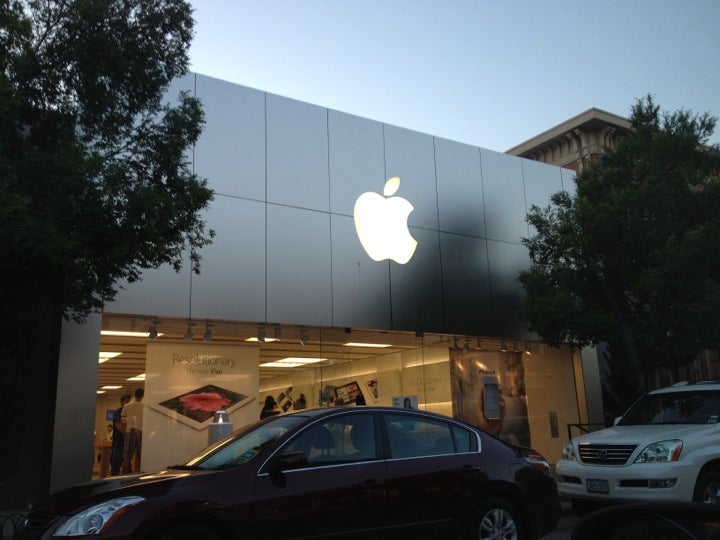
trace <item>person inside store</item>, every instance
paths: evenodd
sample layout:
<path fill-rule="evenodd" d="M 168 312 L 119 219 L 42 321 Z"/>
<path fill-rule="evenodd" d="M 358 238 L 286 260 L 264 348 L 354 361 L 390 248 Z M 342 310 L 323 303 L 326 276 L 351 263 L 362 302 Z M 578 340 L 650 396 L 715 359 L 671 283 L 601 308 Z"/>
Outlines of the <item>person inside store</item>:
<path fill-rule="evenodd" d="M 123 474 L 127 474 L 133 472 L 139 472 L 141 469 L 142 435 L 143 414 L 144 406 L 142 402 L 144 395 L 144 391 L 141 387 L 135 390 L 135 399 L 124 407 L 122 413 L 122 417 L 125 428 L 125 432 L 123 468 Z"/>
<path fill-rule="evenodd" d="M 265 400 L 264 406 L 260 414 L 260 420 L 270 416 L 278 415 L 280 414 L 280 410 L 275 400 L 272 396 L 268 395 Z"/>
<path fill-rule="evenodd" d="M 299 410 L 306 409 L 307 407 L 307 402 L 304 393 L 301 393 L 297 400 L 293 403 L 293 410 Z"/>
<path fill-rule="evenodd" d="M 357 395 L 355 399 L 355 405 L 358 406 L 362 406 L 366 405 L 366 401 L 363 394 L 361 393 Z"/>
<path fill-rule="evenodd" d="M 122 411 L 125 405 L 130 402 L 131 398 L 130 394 L 123 394 L 120 399 L 120 407 L 113 412 L 112 423 L 113 432 L 112 436 L 111 455 L 111 475 L 116 476 L 120 473 L 123 460 L 124 446 L 124 436 L 125 438 L 124 426 L 122 422 Z"/>

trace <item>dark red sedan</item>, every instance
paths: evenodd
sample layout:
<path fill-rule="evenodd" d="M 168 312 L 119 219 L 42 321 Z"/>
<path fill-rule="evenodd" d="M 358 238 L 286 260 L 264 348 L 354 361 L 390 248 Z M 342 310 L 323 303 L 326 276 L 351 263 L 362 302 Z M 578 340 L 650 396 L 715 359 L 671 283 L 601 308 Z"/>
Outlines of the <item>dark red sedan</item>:
<path fill-rule="evenodd" d="M 87 483 L 56 493 L 34 506 L 20 534 L 20 539 L 61 538 L 185 540 L 312 538 L 488 538 L 521 539 L 536 538 L 555 529 L 561 512 L 557 489 L 544 458 L 528 449 L 513 447 L 476 428 L 444 416 L 408 409 L 373 407 L 314 409 L 265 419 L 237 431 L 183 464 L 155 473 L 116 477 Z"/>

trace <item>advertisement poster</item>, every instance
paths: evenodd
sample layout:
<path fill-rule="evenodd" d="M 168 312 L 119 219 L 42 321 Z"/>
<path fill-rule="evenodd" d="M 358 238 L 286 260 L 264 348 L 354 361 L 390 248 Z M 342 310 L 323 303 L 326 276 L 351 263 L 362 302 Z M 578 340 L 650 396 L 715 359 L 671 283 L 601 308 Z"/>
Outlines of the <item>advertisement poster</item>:
<path fill-rule="evenodd" d="M 484 351 L 461 351 L 450 349 L 451 382 L 453 397 L 453 416 L 478 427 L 507 442 L 526 446 L 530 446 L 530 434 L 522 353 L 516 352 Z"/>
<path fill-rule="evenodd" d="M 404 396 L 392 396 L 392 406 L 397 407 L 409 409 L 418 409 L 418 395 L 406 395 Z"/>
<path fill-rule="evenodd" d="M 247 405 L 256 401 L 259 387 L 258 370 L 258 348 L 186 343 L 149 343 L 147 349 L 145 392 L 145 409 L 143 423 L 143 449 L 142 462 L 144 470 L 160 469 L 172 464 L 181 463 L 208 445 L 208 430 L 216 410 L 226 410 L 235 429 L 256 420 L 256 409 Z"/>

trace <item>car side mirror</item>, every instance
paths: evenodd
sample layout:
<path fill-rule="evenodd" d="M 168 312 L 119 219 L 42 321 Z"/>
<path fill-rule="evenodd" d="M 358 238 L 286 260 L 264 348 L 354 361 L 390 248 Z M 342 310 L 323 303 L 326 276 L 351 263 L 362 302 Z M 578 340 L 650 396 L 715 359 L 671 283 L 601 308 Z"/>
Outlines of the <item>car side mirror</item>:
<path fill-rule="evenodd" d="M 613 426 L 616 426 L 622 418 L 622 416 L 619 416 L 615 418 L 613 422 Z"/>
<path fill-rule="evenodd" d="M 282 488 L 285 484 L 285 478 L 284 471 L 305 467 L 308 463 L 306 452 L 299 451 L 294 452 L 289 452 L 281 454 L 273 460 L 268 471 L 273 482 Z"/>

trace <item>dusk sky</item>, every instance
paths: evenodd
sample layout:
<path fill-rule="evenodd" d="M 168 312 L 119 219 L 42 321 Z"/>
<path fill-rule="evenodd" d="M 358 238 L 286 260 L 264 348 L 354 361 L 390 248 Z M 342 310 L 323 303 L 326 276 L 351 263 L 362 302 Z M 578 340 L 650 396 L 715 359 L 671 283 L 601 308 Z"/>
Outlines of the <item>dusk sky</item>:
<path fill-rule="evenodd" d="M 191 51 L 191 71 L 348 113 L 493 150 L 504 151 L 592 107 L 627 117 L 636 99 L 651 92 L 662 109 L 673 111 L 680 108 L 720 115 L 720 0 L 605 0 L 590 2 L 563 0 L 536 1 L 440 0 L 193 0 L 196 33 Z M 717 131 L 711 142 L 720 142 Z"/>

